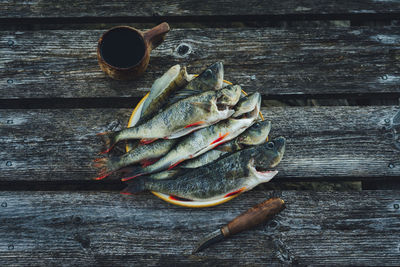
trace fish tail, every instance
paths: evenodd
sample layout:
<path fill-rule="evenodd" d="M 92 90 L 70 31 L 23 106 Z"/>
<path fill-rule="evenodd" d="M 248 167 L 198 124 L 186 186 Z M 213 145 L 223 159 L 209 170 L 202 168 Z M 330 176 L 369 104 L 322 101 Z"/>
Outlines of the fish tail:
<path fill-rule="evenodd" d="M 94 178 L 94 180 L 101 180 L 105 178 L 111 174 L 115 171 L 115 168 L 113 168 L 112 161 L 108 158 L 98 158 L 94 160 L 92 166 L 99 169 L 98 177 Z"/>
<path fill-rule="evenodd" d="M 93 180 L 101 180 L 107 177 L 112 174 L 112 171 L 109 171 L 105 168 L 101 168 L 99 172 L 97 177 L 93 178 Z"/>
<path fill-rule="evenodd" d="M 121 173 L 124 173 L 123 178 L 122 176 L 121 181 L 125 182 L 135 178 L 146 174 L 141 167 L 135 166 L 131 166 L 133 167 L 127 167 L 120 170 Z"/>
<path fill-rule="evenodd" d="M 118 142 L 117 137 L 118 132 L 104 132 L 96 134 L 101 137 L 104 143 L 106 150 L 99 153 L 101 154 L 105 154 L 110 152 L 117 142 Z"/>
<path fill-rule="evenodd" d="M 138 193 L 146 190 L 145 185 L 145 183 L 146 177 L 144 176 L 140 177 L 139 177 L 136 179 L 129 181 L 127 187 L 122 190 L 121 193 L 124 194 L 130 195 L 131 194 L 136 194 Z"/>

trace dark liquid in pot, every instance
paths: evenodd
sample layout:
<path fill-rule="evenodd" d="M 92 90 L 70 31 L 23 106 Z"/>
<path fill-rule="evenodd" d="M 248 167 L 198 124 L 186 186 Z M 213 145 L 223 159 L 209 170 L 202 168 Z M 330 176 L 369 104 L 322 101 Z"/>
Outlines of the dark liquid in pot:
<path fill-rule="evenodd" d="M 133 66 L 140 62 L 143 57 L 145 50 L 144 42 L 141 36 L 136 32 L 127 28 L 117 28 L 110 31 L 104 35 L 100 47 L 100 53 L 102 58 L 109 64 L 115 67 L 124 68 L 132 67 Z"/>

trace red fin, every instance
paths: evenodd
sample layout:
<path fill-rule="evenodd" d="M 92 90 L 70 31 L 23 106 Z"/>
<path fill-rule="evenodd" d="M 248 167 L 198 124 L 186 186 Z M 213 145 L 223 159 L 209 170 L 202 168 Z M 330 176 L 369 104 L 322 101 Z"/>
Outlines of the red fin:
<path fill-rule="evenodd" d="M 144 175 L 146 173 L 141 173 L 134 175 L 134 176 L 122 178 L 121 181 L 125 182 L 126 181 L 133 179 L 140 176 Z"/>
<path fill-rule="evenodd" d="M 171 165 L 168 169 L 169 170 L 170 170 L 175 167 L 179 164 L 185 160 L 183 159 Z"/>
<path fill-rule="evenodd" d="M 106 154 L 110 152 L 111 151 L 115 144 L 114 144 L 110 146 L 107 150 L 100 152 L 98 153 L 101 154 Z"/>
<path fill-rule="evenodd" d="M 184 198 L 179 197 L 174 195 L 170 195 L 169 198 L 169 199 L 177 201 L 192 201 L 192 200 Z"/>
<path fill-rule="evenodd" d="M 242 192 L 247 188 L 245 187 L 243 187 L 233 192 L 229 193 L 224 196 L 224 198 L 238 194 Z"/>
<path fill-rule="evenodd" d="M 107 132 L 102 132 L 95 134 L 98 136 L 100 136 L 108 134 L 110 132 L 105 131 Z"/>
<path fill-rule="evenodd" d="M 225 133 L 224 135 L 220 135 L 222 134 L 220 133 L 218 138 L 209 144 L 211 145 L 216 143 L 222 140 L 229 135 L 229 132 Z"/>
<path fill-rule="evenodd" d="M 217 144 L 213 147 L 213 149 L 219 146 L 220 145 L 221 145 L 227 142 L 228 141 L 223 141 L 225 142 L 221 142 Z M 221 151 L 223 151 L 222 149 Z"/>
<path fill-rule="evenodd" d="M 120 192 L 120 194 L 127 195 L 134 195 L 132 193 L 126 192 Z"/>
<path fill-rule="evenodd" d="M 99 153 L 100 154 L 105 154 L 111 151 L 111 149 L 115 146 L 116 142 L 114 142 L 115 132 L 101 132 L 103 133 L 98 133 L 97 136 L 101 136 L 105 145 L 108 149 L 104 151 Z"/>
<path fill-rule="evenodd" d="M 143 168 L 149 166 L 153 164 L 159 160 L 159 158 L 154 158 L 150 159 L 146 159 L 141 161 L 140 163 L 142 167 Z"/>
<path fill-rule="evenodd" d="M 92 179 L 97 180 L 101 180 L 105 178 L 111 174 L 111 172 L 107 173 L 98 177 Z"/>
<path fill-rule="evenodd" d="M 140 140 L 141 145 L 142 144 L 146 144 L 144 145 L 149 144 L 157 140 L 157 138 L 152 138 L 150 139 L 144 138 Z"/>
<path fill-rule="evenodd" d="M 200 125 L 205 123 L 205 121 L 199 121 L 194 123 L 184 126 L 186 127 L 183 128 L 187 128 L 195 126 Z"/>

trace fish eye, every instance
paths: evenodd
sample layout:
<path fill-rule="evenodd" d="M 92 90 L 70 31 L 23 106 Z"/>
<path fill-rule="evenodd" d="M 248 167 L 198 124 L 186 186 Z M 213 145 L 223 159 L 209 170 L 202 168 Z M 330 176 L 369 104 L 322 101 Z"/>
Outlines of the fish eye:
<path fill-rule="evenodd" d="M 273 142 L 269 142 L 267 145 L 268 148 L 270 149 L 274 148 L 274 143 Z"/>
<path fill-rule="evenodd" d="M 204 74 L 205 77 L 211 76 L 212 75 L 212 71 L 209 69 L 207 69 Z"/>

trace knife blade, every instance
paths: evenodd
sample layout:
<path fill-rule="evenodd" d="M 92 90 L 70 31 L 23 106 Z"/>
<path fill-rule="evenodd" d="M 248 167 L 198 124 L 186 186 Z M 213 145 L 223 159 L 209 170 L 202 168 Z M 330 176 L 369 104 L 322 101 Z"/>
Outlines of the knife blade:
<path fill-rule="evenodd" d="M 285 208 L 285 203 L 282 199 L 278 198 L 272 198 L 256 205 L 240 215 L 221 228 L 209 234 L 202 239 L 195 248 L 192 253 L 193 254 L 202 250 L 212 245 L 213 244 L 223 240 L 228 237 L 235 234 L 252 228 L 258 225 L 267 221 L 280 212 Z"/>

